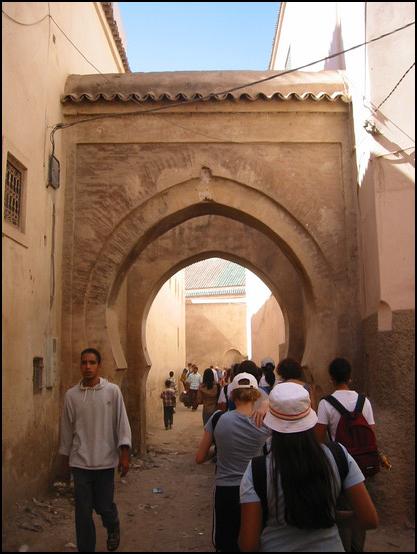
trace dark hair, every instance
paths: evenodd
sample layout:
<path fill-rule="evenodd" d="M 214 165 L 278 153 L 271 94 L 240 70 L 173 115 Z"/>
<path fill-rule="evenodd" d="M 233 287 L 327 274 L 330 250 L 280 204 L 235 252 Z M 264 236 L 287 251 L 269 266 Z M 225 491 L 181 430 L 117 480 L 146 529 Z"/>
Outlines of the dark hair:
<path fill-rule="evenodd" d="M 168 379 L 166 380 L 165 381 L 165 387 L 170 387 L 172 382 L 170 381 L 172 380 Z"/>
<path fill-rule="evenodd" d="M 302 529 L 320 529 L 332 527 L 335 523 L 335 506 L 334 475 L 329 461 L 322 447 L 316 439 L 313 428 L 306 431 L 295 433 L 280 433 L 273 430 L 271 445 L 273 488 L 275 495 L 276 516 L 279 523 L 277 488 L 279 474 L 281 478 L 281 484 L 284 497 L 285 509 L 284 518 L 287 524 Z"/>
<path fill-rule="evenodd" d="M 213 387 L 214 381 L 214 374 L 212 369 L 210 368 L 206 368 L 203 375 L 203 384 L 205 384 L 207 388 L 207 389 L 211 389 Z"/>
<path fill-rule="evenodd" d="M 171 377 L 174 376 L 174 372 L 172 371 L 170 371 L 169 374 Z"/>
<path fill-rule="evenodd" d="M 284 380 L 293 379 L 302 379 L 302 369 L 300 363 L 295 360 L 291 358 L 285 358 L 278 364 L 277 368 L 277 372 Z"/>
<path fill-rule="evenodd" d="M 351 376 L 351 368 L 350 364 L 346 359 L 342 358 L 336 358 L 329 364 L 329 373 L 333 380 L 337 383 L 347 383 Z"/>
<path fill-rule="evenodd" d="M 257 380 L 259 382 L 261 375 L 260 376 L 260 371 L 257 365 L 251 360 L 245 360 L 240 363 L 238 370 L 235 375 L 236 376 L 237 374 L 245 372 L 250 374 L 254 376 Z"/>
<path fill-rule="evenodd" d="M 239 369 L 240 365 L 239 363 L 236 363 L 232 365 L 230 369 L 230 381 L 232 381 L 235 376 L 239 373 Z"/>
<path fill-rule="evenodd" d="M 271 388 L 274 386 L 276 378 L 275 376 L 273 364 L 268 363 L 264 366 L 261 369 L 266 381 Z"/>
<path fill-rule="evenodd" d="M 82 358 L 84 354 L 90 353 L 94 354 L 99 365 L 101 362 L 101 355 L 98 350 L 97 350 L 93 348 L 85 348 L 81 353 L 80 358 Z"/>

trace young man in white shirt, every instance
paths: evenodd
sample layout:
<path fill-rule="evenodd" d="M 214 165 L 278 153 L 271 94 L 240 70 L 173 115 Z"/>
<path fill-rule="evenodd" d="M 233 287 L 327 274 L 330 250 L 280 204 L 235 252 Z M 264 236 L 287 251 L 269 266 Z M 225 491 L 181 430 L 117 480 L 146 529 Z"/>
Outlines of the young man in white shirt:
<path fill-rule="evenodd" d="M 73 473 L 74 482 L 76 531 L 78 552 L 95 552 L 96 534 L 92 513 L 93 509 L 100 515 L 108 533 L 107 548 L 111 552 L 118 548 L 120 540 L 120 528 L 117 507 L 113 500 L 114 494 L 114 470 L 117 466 L 122 477 L 129 471 L 129 450 L 131 446 L 131 432 L 120 388 L 99 376 L 101 361 L 101 354 L 93 348 L 87 348 L 81 354 L 81 368 L 82 380 L 66 392 L 61 422 L 61 438 L 59 452 L 63 457 L 64 469 L 64 478 L 69 479 L 69 469 Z"/>
<path fill-rule="evenodd" d="M 349 412 L 353 412 L 356 406 L 358 399 L 358 393 L 350 389 L 349 384 L 351 380 L 351 367 L 349 362 L 343 358 L 336 358 L 331 363 L 329 367 L 329 373 L 335 389 L 331 396 L 341 403 Z M 331 441 L 335 441 L 336 433 L 341 416 L 340 412 L 326 400 L 322 399 L 319 403 L 318 408 L 318 422 L 315 428 L 315 432 L 319 441 L 324 443 L 328 440 L 327 433 Z M 365 540 L 365 531 L 356 525 L 354 520 L 349 520 L 338 525 L 341 538 L 346 551 L 363 552 Z M 366 397 L 362 413 L 369 426 L 370 426 L 375 433 L 375 424 L 372 407 L 369 400 Z M 346 504 L 343 508 L 350 508 Z"/>
<path fill-rule="evenodd" d="M 187 378 L 187 382 L 189 385 L 189 392 L 188 390 L 189 397 L 189 402 L 192 406 L 193 411 L 197 410 L 198 406 L 197 399 L 197 395 L 199 388 L 202 383 L 202 376 L 198 372 L 198 368 L 195 364 L 192 367 L 192 372 Z"/>

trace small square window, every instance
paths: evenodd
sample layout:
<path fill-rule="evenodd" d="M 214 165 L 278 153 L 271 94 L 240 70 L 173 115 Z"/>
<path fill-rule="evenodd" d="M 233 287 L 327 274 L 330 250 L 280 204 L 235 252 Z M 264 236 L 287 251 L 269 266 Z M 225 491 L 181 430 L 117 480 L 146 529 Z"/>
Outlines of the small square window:
<path fill-rule="evenodd" d="M 33 357 L 33 393 L 39 393 L 42 391 L 43 381 L 43 377 L 44 361 L 42 357 Z"/>
<path fill-rule="evenodd" d="M 4 220 L 12 225 L 21 231 L 23 231 L 23 202 L 24 172 L 19 163 L 15 163 L 9 156 L 7 160 L 5 189 L 4 202 Z"/>

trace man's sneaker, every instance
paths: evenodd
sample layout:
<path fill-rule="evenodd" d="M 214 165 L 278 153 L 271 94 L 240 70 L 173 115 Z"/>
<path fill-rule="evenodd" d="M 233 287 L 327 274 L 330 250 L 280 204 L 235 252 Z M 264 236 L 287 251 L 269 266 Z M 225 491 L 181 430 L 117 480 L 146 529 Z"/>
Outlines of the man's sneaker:
<path fill-rule="evenodd" d="M 115 551 L 119 547 L 120 539 L 120 527 L 118 526 L 111 531 L 108 531 L 107 544 L 107 550 L 110 551 Z"/>

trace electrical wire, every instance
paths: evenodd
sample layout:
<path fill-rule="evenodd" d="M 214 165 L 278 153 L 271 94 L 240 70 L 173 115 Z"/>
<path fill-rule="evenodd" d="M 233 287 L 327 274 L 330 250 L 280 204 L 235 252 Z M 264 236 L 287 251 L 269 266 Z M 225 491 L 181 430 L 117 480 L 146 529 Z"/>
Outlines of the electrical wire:
<path fill-rule="evenodd" d="M 415 65 L 415 63 L 414 61 L 410 67 L 409 67 L 396 84 L 391 91 L 385 98 L 375 109 L 375 111 L 378 111 L 383 104 L 387 101 L 397 88 L 401 82 L 409 72 Z"/>
<path fill-rule="evenodd" d="M 36 25 L 40 23 L 50 16 L 51 15 L 47 14 L 41 19 L 32 23 L 24 23 L 17 20 L 13 18 L 9 15 L 2 9 L 2 13 L 9 19 L 15 23 L 22 26 L 31 26 Z"/>
<path fill-rule="evenodd" d="M 66 34 L 58 24 L 53 17 L 54 16 L 50 16 L 51 19 L 64 36 L 83 58 L 99 73 L 103 75 L 103 73 L 91 62 L 89 60 L 79 49 Z"/>
<path fill-rule="evenodd" d="M 10 16 L 2 9 L 2 13 L 8 18 L 15 23 L 19 25 L 26 26 L 32 26 L 42 22 L 43 21 L 48 18 L 53 21 L 56 26 L 61 32 L 64 36 L 77 51 L 87 62 L 90 66 L 94 68 L 98 73 L 103 74 L 81 51 L 68 36 L 63 30 L 50 13 L 46 14 L 43 18 L 35 22 L 31 23 L 26 23 L 20 22 Z"/>
<path fill-rule="evenodd" d="M 221 96 L 271 80 L 306 68 L 341 55 L 377 41 L 409 27 L 415 24 L 415 20 L 411 22 L 384 34 L 344 50 L 292 69 L 283 71 L 274 75 L 219 92 L 209 94 L 205 96 L 154 108 L 147 109 L 140 112 L 127 112 L 123 114 L 109 114 L 96 116 L 70 123 L 59 123 L 52 128 L 50 138 L 52 146 L 52 156 L 55 148 L 54 135 L 57 130 L 67 128 L 85 122 L 99 119 L 153 113 L 177 107 L 206 101 L 217 96 Z M 51 15 L 47 14 L 41 19 L 32 23 L 23 23 L 16 20 L 2 10 L 4 15 L 17 24 L 28 26 L 36 25 L 49 17 L 69 42 L 90 65 L 100 74 L 106 77 L 81 51 L 66 34 Z M 389 94 L 375 109 L 376 112 L 389 98 L 415 64 L 415 61 L 397 83 Z M 140 104 L 134 97 L 133 101 Z M 208 138 L 212 138 L 207 135 Z"/>
<path fill-rule="evenodd" d="M 170 104 L 166 106 L 161 106 L 144 110 L 140 112 L 127 112 L 120 114 L 104 114 L 90 117 L 87 119 L 83 119 L 70 123 L 59 123 L 53 127 L 51 134 L 51 141 L 53 144 L 53 136 L 57 130 L 68 128 L 81 123 L 102 119 L 135 115 L 140 115 L 154 113 L 173 108 L 197 103 L 206 101 L 217 96 L 221 96 L 229 93 L 274 79 L 297 71 L 335 57 L 358 48 L 385 38 L 395 33 L 403 30 L 415 24 L 415 20 L 410 23 L 374 38 L 349 48 L 326 57 L 292 69 L 283 71 L 274 75 L 236 87 L 196 98 Z M 132 98 L 133 101 L 139 104 L 141 103 L 134 98 Z"/>

